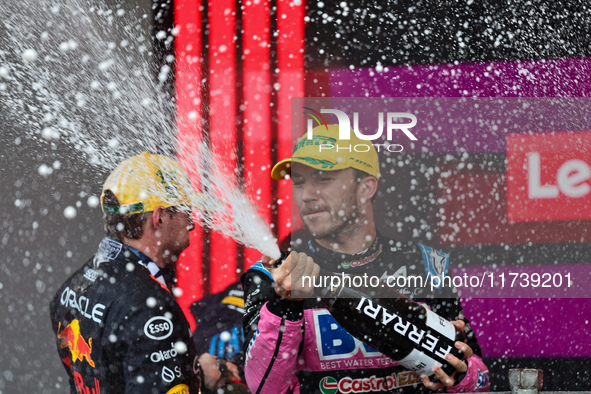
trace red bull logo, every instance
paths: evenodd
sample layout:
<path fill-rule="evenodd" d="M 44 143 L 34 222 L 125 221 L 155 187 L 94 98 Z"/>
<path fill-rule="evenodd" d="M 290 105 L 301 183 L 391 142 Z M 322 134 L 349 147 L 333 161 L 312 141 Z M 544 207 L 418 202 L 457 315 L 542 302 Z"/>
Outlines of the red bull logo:
<path fill-rule="evenodd" d="M 92 338 L 89 337 L 88 344 L 80 333 L 80 325 L 78 320 L 75 319 L 60 332 L 61 324 L 59 322 L 58 331 L 58 339 L 61 339 L 61 348 L 69 348 L 72 358 L 72 362 L 82 361 L 85 357 L 90 366 L 95 367 L 95 362 L 91 359 L 92 345 Z"/>
<path fill-rule="evenodd" d="M 82 394 L 100 394 L 100 383 L 98 379 L 94 378 L 94 383 L 95 387 L 93 388 L 89 387 L 85 385 L 84 380 L 81 374 L 75 371 L 74 372 L 74 379 L 79 392 Z"/>

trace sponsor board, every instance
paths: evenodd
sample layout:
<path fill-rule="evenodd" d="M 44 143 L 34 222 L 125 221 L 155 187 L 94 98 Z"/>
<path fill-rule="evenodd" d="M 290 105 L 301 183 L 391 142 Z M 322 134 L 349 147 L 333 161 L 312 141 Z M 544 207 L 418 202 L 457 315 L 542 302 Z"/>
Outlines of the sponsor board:
<path fill-rule="evenodd" d="M 166 366 L 163 366 L 162 370 L 161 375 L 162 380 L 167 383 L 171 383 L 175 378 L 175 374 L 171 369 Z"/>
<path fill-rule="evenodd" d="M 171 383 L 176 378 L 180 378 L 182 375 L 182 373 L 179 365 L 174 367 L 174 371 L 166 366 L 162 367 L 161 377 L 163 381 L 167 383 Z"/>
<path fill-rule="evenodd" d="M 150 355 L 150 359 L 153 363 L 157 363 L 163 361 L 176 357 L 178 353 L 177 352 L 175 348 L 174 343 L 171 342 L 171 349 L 163 351 L 161 350 L 154 352 Z"/>
<path fill-rule="evenodd" d="M 344 262 L 341 263 L 341 267 L 345 269 L 360 267 L 372 262 L 381 254 L 382 250 L 382 245 L 380 244 L 378 250 L 373 254 L 363 259 L 359 260 L 355 260 Z"/>
<path fill-rule="evenodd" d="M 167 338 L 172 334 L 173 330 L 173 324 L 171 320 L 163 316 L 155 316 L 147 321 L 144 327 L 144 332 L 147 337 L 151 339 L 158 340 L 163 340 Z"/>
<path fill-rule="evenodd" d="M 90 319 L 98 323 L 102 322 L 103 311 L 107 308 L 105 305 L 98 303 L 90 307 L 91 303 L 89 298 L 84 296 L 79 295 L 68 287 L 66 287 L 62 293 L 60 299 L 61 305 L 76 309 L 80 312 L 83 317 Z"/>
<path fill-rule="evenodd" d="M 318 343 L 318 354 L 320 361 L 347 359 L 356 356 L 359 352 L 364 357 L 384 357 L 381 353 L 363 343 L 352 336 L 343 328 L 341 327 L 327 310 L 319 309 L 313 311 L 313 316 L 316 329 L 316 343 Z M 344 361 L 355 362 L 359 362 L 359 360 L 342 360 Z M 359 365 L 350 365 L 353 367 L 359 367 Z"/>
<path fill-rule="evenodd" d="M 515 134 L 507 136 L 507 219 L 512 222 L 561 221 L 572 220 L 591 220 L 591 161 L 587 147 L 591 146 L 591 132 L 577 132 L 575 133 L 547 133 L 532 135 Z"/>
<path fill-rule="evenodd" d="M 75 371 L 73 372 L 74 378 L 74 380 L 77 388 L 80 393 L 97 394 L 101 393 L 99 380 L 96 378 L 94 378 L 94 388 L 86 386 L 84 382 L 84 380 L 82 376 L 79 372 Z"/>
<path fill-rule="evenodd" d="M 417 384 L 421 383 L 419 376 L 415 372 L 404 371 L 406 372 L 394 373 L 382 377 L 374 375 L 363 378 L 359 378 L 343 377 L 338 380 L 331 376 L 327 376 L 321 379 L 319 385 L 320 393 L 325 394 L 350 393 L 386 392 L 399 387 Z"/>

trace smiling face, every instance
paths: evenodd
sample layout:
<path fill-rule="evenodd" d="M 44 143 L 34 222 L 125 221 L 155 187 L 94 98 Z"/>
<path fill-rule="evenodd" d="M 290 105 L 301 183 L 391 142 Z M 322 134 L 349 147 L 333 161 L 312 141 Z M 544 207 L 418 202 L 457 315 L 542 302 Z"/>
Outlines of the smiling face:
<path fill-rule="evenodd" d="M 329 239 L 339 237 L 342 233 L 351 231 L 360 226 L 363 220 L 358 195 L 359 182 L 355 178 L 355 171 L 351 168 L 333 171 L 323 171 L 298 163 L 293 163 L 291 178 L 294 189 L 294 196 L 304 223 L 315 239 Z"/>

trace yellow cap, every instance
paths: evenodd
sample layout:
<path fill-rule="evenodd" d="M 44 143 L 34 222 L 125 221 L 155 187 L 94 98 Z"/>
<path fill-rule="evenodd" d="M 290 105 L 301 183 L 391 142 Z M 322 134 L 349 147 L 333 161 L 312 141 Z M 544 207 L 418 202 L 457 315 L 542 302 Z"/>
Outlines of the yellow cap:
<path fill-rule="evenodd" d="M 197 206 L 198 197 L 191 184 L 187 173 L 177 161 L 165 156 L 144 152 L 125 160 L 110 174 L 103 186 L 103 192 L 101 198 L 101 205 L 104 212 L 112 214 L 134 214 L 144 212 L 151 212 L 161 205 L 165 208 L 173 206 L 183 206 L 190 207 Z M 120 206 L 105 205 L 103 201 L 106 190 L 111 190 L 120 202 Z"/>
<path fill-rule="evenodd" d="M 291 174 L 291 162 L 297 162 L 321 170 L 330 171 L 353 168 L 363 171 L 379 179 L 379 159 L 375 148 L 371 142 L 359 139 L 352 130 L 349 140 L 339 140 L 339 124 L 317 126 L 312 130 L 313 138 L 308 140 L 307 133 L 300 138 L 293 151 L 292 156 L 277 163 L 271 171 L 271 175 L 274 180 L 280 180 Z"/>

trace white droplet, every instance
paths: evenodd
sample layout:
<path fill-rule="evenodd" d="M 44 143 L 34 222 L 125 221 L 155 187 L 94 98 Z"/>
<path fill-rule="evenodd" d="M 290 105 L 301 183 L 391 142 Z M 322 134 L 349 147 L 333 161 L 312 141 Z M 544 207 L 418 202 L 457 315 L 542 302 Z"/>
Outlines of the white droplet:
<path fill-rule="evenodd" d="M 9 70 L 8 68 L 4 66 L 0 66 L 0 78 L 6 78 L 9 74 Z"/>
<path fill-rule="evenodd" d="M 339 210 L 338 212 L 338 216 L 342 217 L 345 216 L 345 211 L 343 210 Z"/>
<path fill-rule="evenodd" d="M 98 66 L 99 70 L 104 71 L 106 70 L 114 64 L 114 60 L 113 59 L 109 59 L 100 63 L 99 64 Z"/>
<path fill-rule="evenodd" d="M 146 305 L 150 308 L 154 308 L 157 304 L 157 300 L 153 297 L 148 297 L 146 300 Z"/>
<path fill-rule="evenodd" d="M 72 206 L 69 206 L 65 208 L 63 213 L 66 218 L 68 219 L 72 219 L 76 217 L 77 213 L 77 212 L 76 208 Z"/>
<path fill-rule="evenodd" d="M 38 170 L 39 174 L 43 176 L 47 176 L 53 173 L 53 169 L 45 164 L 43 164 L 39 166 Z"/>
<path fill-rule="evenodd" d="M 181 297 L 183 293 L 182 289 L 177 287 L 173 288 L 172 292 L 175 297 Z"/>
<path fill-rule="evenodd" d="M 135 268 L 135 265 L 132 263 L 130 262 L 126 264 L 126 270 L 129 272 L 133 272 Z"/>
<path fill-rule="evenodd" d="M 87 200 L 87 205 L 92 208 L 97 208 L 100 203 L 100 201 L 98 197 L 94 195 L 91 195 Z"/>
<path fill-rule="evenodd" d="M 220 334 L 220 340 L 223 342 L 230 342 L 231 338 L 231 336 L 230 332 L 226 331 L 225 331 Z"/>
<path fill-rule="evenodd" d="M 60 162 L 56 160 L 52 165 L 53 169 L 57 170 L 61 168 L 61 164 Z"/>
<path fill-rule="evenodd" d="M 108 338 L 111 343 L 113 343 L 117 342 L 117 336 L 113 334 L 110 334 Z"/>
<path fill-rule="evenodd" d="M 33 49 L 28 49 L 24 51 L 22 55 L 23 59 L 28 62 L 34 62 L 37 60 L 38 56 L 37 52 Z"/>
<path fill-rule="evenodd" d="M 187 345 L 184 342 L 180 341 L 179 341 L 174 344 L 174 346 L 175 350 L 179 353 L 177 354 L 182 354 L 186 353 L 188 349 Z"/>
<path fill-rule="evenodd" d="M 227 51 L 227 49 L 228 49 L 226 45 L 220 45 L 219 50 L 219 52 L 223 53 Z"/>
<path fill-rule="evenodd" d="M 53 138 L 53 132 L 52 128 L 48 127 L 45 127 L 41 132 L 41 136 L 45 139 L 49 140 Z"/>
<path fill-rule="evenodd" d="M 166 38 L 167 34 L 165 31 L 158 31 L 160 32 L 156 33 L 156 37 L 158 40 L 162 40 Z"/>
<path fill-rule="evenodd" d="M 165 65 L 161 67 L 160 72 L 158 76 L 158 78 L 160 82 L 164 82 L 167 78 L 168 75 L 171 70 L 170 66 L 166 65 Z"/>
<path fill-rule="evenodd" d="M 119 140 L 115 138 L 113 138 L 108 141 L 108 146 L 113 149 L 117 148 L 119 145 Z"/>

